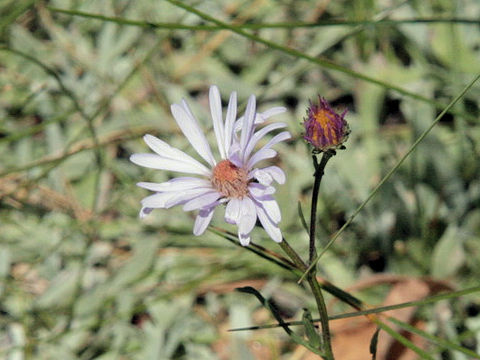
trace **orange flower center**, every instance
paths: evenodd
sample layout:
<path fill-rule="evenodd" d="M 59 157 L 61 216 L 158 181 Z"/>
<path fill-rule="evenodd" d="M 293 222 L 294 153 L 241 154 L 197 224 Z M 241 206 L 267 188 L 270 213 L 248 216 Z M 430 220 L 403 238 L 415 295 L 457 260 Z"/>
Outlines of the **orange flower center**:
<path fill-rule="evenodd" d="M 335 124 L 329 116 L 335 116 L 327 110 L 325 109 L 321 109 L 313 115 L 316 123 L 319 124 L 322 130 L 322 134 L 329 137 L 331 142 L 334 144 L 338 143 L 337 135 L 334 130 Z M 314 131 L 312 135 L 313 140 L 317 142 L 321 132 L 315 131 Z"/>
<path fill-rule="evenodd" d="M 213 173 L 211 181 L 215 189 L 226 197 L 233 198 L 242 198 L 248 194 L 248 175 L 245 170 L 236 166 L 230 160 L 223 160 L 217 164 L 213 170 Z"/>

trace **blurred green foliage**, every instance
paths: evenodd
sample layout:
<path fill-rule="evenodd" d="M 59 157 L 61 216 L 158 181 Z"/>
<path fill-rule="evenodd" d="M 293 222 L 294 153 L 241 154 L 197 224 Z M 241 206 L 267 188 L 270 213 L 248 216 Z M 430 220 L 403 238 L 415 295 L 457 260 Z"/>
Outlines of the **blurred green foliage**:
<path fill-rule="evenodd" d="M 20 1 L 6 0 L 0 7 L 0 338 L 0 357 L 11 359 L 218 359 L 282 358 L 294 350 L 281 344 L 286 337 L 278 330 L 227 334 L 226 329 L 271 321 L 252 298 L 232 291 L 236 286 L 259 284 L 265 297 L 272 297 L 287 314 L 300 319 L 303 307 L 312 307 L 314 301 L 295 283 L 296 277 L 211 233 L 195 238 L 191 233 L 194 218 L 180 209 L 156 210 L 142 222 L 136 217 L 145 191 L 134 186 L 137 181 L 166 181 L 172 174 L 142 169 L 127 161 L 131 153 L 148 151 L 140 136 L 148 132 L 192 153 L 169 112 L 169 104 L 185 98 L 212 140 L 207 94 L 210 83 L 218 85 L 226 102 L 231 91 L 237 90 L 242 110 L 249 95 L 256 94 L 260 110 L 283 105 L 290 111 L 274 120 L 287 122 L 294 140 L 279 146 L 278 164 L 287 172 L 287 182 L 277 193 L 283 216 L 281 228 L 289 242 L 303 254 L 307 254 L 307 236 L 298 217 L 296 202 L 307 212 L 313 179 L 310 152 L 302 140 L 302 121 L 309 100 L 321 94 L 341 110 L 346 108 L 352 133 L 346 147 L 328 164 L 321 190 L 318 241 L 322 247 L 442 109 L 432 103 L 447 104 L 480 70 L 480 23 L 457 22 L 452 19 L 480 19 L 480 4 L 474 0 L 450 1 L 290 1 L 254 0 L 189 2 L 191 6 L 223 22 L 237 24 L 319 22 L 323 20 L 360 21 L 357 25 L 244 29 L 253 35 L 354 71 L 350 74 L 265 46 L 225 30 L 194 29 L 205 24 L 199 17 L 164 1 Z M 319 262 L 321 275 L 340 287 L 348 287 L 361 278 L 383 272 L 411 277 L 433 277 L 456 289 L 477 285 L 480 277 L 480 84 L 476 84 L 420 145 Z M 448 320 L 434 307 L 419 314 L 436 334 L 479 351 L 480 301 L 470 296 L 452 301 Z M 379 286 L 355 294 L 373 304 L 380 304 L 388 289 Z M 356 72 L 432 100 L 428 103 L 361 78 Z M 252 240 L 274 251 L 280 250 L 261 230 L 255 231 Z M 118 18 L 113 21 L 56 12 L 53 7 Z M 381 23 L 382 19 L 442 18 L 443 22 Z M 439 359 L 467 359 L 450 350 L 438 348 L 431 354 Z M 213 224 L 229 229 L 218 211 Z M 193 29 L 174 29 L 161 23 L 191 25 Z M 119 19 L 138 20 L 143 26 L 124 24 Z"/>

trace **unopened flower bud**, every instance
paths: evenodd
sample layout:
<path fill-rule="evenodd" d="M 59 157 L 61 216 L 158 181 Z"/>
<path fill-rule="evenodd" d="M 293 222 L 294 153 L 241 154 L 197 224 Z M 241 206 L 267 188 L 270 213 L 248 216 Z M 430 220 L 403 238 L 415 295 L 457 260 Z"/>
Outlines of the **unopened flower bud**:
<path fill-rule="evenodd" d="M 341 148 L 348 138 L 350 131 L 348 124 L 344 117 L 347 111 L 346 110 L 340 115 L 336 113 L 325 99 L 319 96 L 319 102 L 318 104 L 310 102 L 310 105 L 307 110 L 307 118 L 304 119 L 305 134 L 303 138 L 314 147 L 315 151 L 322 152 Z"/>

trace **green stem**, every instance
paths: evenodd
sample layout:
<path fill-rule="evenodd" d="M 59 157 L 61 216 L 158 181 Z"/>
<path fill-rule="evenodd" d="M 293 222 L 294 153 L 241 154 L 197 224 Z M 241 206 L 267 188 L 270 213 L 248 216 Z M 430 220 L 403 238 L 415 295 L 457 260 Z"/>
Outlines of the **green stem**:
<path fill-rule="evenodd" d="M 331 344 L 331 339 L 328 321 L 328 315 L 320 285 L 319 284 L 314 273 L 310 272 L 307 278 L 310 287 L 315 298 L 322 328 L 323 350 L 325 353 L 325 358 L 328 360 L 334 360 Z M 301 271 L 305 271 L 308 267 L 297 253 L 288 243 L 284 238 L 280 244 L 279 244 L 282 249 L 291 259 Z"/>
<path fill-rule="evenodd" d="M 314 177 L 315 177 L 313 190 L 312 193 L 312 200 L 311 209 L 310 224 L 309 239 L 310 237 L 309 252 L 309 265 L 316 257 L 315 235 L 316 231 L 316 218 L 318 198 L 321 181 L 324 174 L 324 170 L 327 163 L 330 158 L 335 155 L 335 151 L 328 151 L 323 153 L 323 156 L 319 165 L 316 154 L 312 155 L 313 162 L 315 170 Z"/>
<path fill-rule="evenodd" d="M 310 220 L 309 243 L 309 264 L 311 264 L 317 256 L 315 243 L 316 237 L 316 224 L 318 199 L 320 186 L 324 173 L 325 168 L 328 161 L 331 157 L 335 155 L 335 151 L 327 151 L 323 153 L 320 163 L 318 163 L 316 153 L 312 155 L 313 162 L 315 170 L 314 177 L 315 177 L 312 195 Z M 307 279 L 317 304 L 322 330 L 323 345 L 325 353 L 327 359 L 334 359 L 331 344 L 331 339 L 328 320 L 328 315 L 323 295 L 319 284 L 316 278 L 316 267 L 313 267 L 307 276 Z"/>
<path fill-rule="evenodd" d="M 326 359 L 330 360 L 334 359 L 333 353 L 331 345 L 331 337 L 329 327 L 329 320 L 324 298 L 322 293 L 321 288 L 316 278 L 315 273 L 314 275 L 311 271 L 307 277 L 307 280 L 315 298 L 320 317 L 320 321 L 322 328 L 323 350 L 325 351 L 325 355 Z"/>
<path fill-rule="evenodd" d="M 295 251 L 288 243 L 284 238 L 279 244 L 282 249 L 290 258 L 297 267 L 299 269 L 303 272 L 307 269 L 307 265 L 305 264 L 301 258 Z"/>

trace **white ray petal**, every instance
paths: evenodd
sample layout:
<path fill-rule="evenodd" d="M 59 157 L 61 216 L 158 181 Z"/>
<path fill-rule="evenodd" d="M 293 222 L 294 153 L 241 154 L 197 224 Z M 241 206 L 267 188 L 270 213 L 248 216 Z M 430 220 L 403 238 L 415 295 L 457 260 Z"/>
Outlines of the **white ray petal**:
<path fill-rule="evenodd" d="M 241 245 L 244 246 L 248 246 L 250 242 L 251 238 L 250 237 L 248 233 L 248 235 L 244 235 L 238 234 L 239 240 Z"/>
<path fill-rule="evenodd" d="M 238 167 L 243 167 L 244 163 L 243 163 L 241 155 L 240 146 L 237 140 L 234 140 L 231 145 L 229 151 L 228 158 L 232 163 Z"/>
<path fill-rule="evenodd" d="M 246 147 L 245 152 L 245 158 L 248 158 L 250 154 L 259 140 L 267 134 L 267 133 L 276 129 L 286 127 L 286 124 L 282 123 L 274 123 L 264 127 L 255 133 L 251 138 Z"/>
<path fill-rule="evenodd" d="M 168 200 L 175 196 L 175 193 L 157 193 L 146 197 L 141 200 L 141 203 L 144 208 L 163 208 L 167 207 L 165 205 Z"/>
<path fill-rule="evenodd" d="M 208 208 L 200 210 L 196 218 L 193 230 L 193 234 L 196 236 L 203 234 L 206 229 L 211 221 L 211 220 L 213 216 L 216 205 L 215 205 Z"/>
<path fill-rule="evenodd" d="M 226 159 L 225 146 L 225 142 L 224 135 L 225 137 L 222 109 L 221 99 L 219 91 L 216 86 L 211 86 L 209 92 L 209 101 L 214 131 L 220 155 L 222 159 Z"/>
<path fill-rule="evenodd" d="M 272 186 L 266 186 L 262 184 L 251 182 L 248 187 L 249 191 L 253 197 L 257 199 L 261 199 L 266 196 L 269 196 L 275 193 L 276 189 Z"/>
<path fill-rule="evenodd" d="M 262 148 L 262 149 L 255 153 L 249 160 L 247 164 L 247 168 L 250 169 L 257 163 L 263 160 L 275 157 L 277 154 L 276 150 Z"/>
<path fill-rule="evenodd" d="M 262 206 L 265 211 L 265 212 L 270 219 L 273 223 L 278 224 L 281 220 L 281 214 L 279 206 L 277 202 L 271 195 L 266 195 L 268 196 L 263 196 L 256 198 L 258 207 L 258 203 Z"/>
<path fill-rule="evenodd" d="M 184 134 L 198 154 L 212 166 L 216 164 L 207 141 L 197 121 L 189 109 L 185 101 L 182 101 L 183 107 L 177 104 L 171 105 L 171 111 L 178 125 Z"/>
<path fill-rule="evenodd" d="M 240 218 L 241 210 L 241 200 L 236 198 L 232 198 L 228 203 L 226 206 L 225 213 L 225 220 L 227 223 L 234 224 L 238 224 Z"/>
<path fill-rule="evenodd" d="M 222 195 L 219 193 L 215 191 L 210 191 L 206 193 L 192 199 L 185 203 L 183 207 L 184 212 L 185 211 L 190 211 L 195 210 L 201 208 L 207 207 L 217 201 Z"/>
<path fill-rule="evenodd" d="M 271 117 L 282 113 L 287 111 L 288 110 L 284 107 L 273 107 L 259 114 L 263 119 L 264 121 Z"/>
<path fill-rule="evenodd" d="M 237 96 L 236 92 L 232 92 L 230 96 L 226 117 L 225 126 L 225 153 L 227 157 L 230 151 L 230 147 L 232 142 L 233 136 L 233 127 L 237 112 Z"/>
<path fill-rule="evenodd" d="M 282 241 L 282 235 L 280 230 L 278 226 L 272 222 L 265 212 L 263 208 L 260 204 L 256 204 L 256 208 L 258 217 L 262 225 L 267 233 L 274 241 L 278 243 Z"/>
<path fill-rule="evenodd" d="M 185 204 L 190 201 L 200 196 L 202 196 L 213 191 L 214 190 L 210 187 L 206 188 L 197 188 L 178 192 L 174 192 L 174 195 L 165 202 L 165 208 L 170 208 L 177 205 Z"/>
<path fill-rule="evenodd" d="M 240 242 L 244 246 L 248 245 L 250 238 L 250 233 L 253 229 L 255 225 L 257 217 L 256 207 L 253 201 L 248 197 L 244 197 L 241 201 L 241 216 L 240 221 L 238 225 L 238 234 Z"/>
<path fill-rule="evenodd" d="M 247 168 L 252 168 L 254 164 L 260 161 L 259 159 L 253 160 L 256 156 L 261 158 L 262 157 L 266 155 L 264 152 L 268 152 L 269 149 L 276 144 L 282 141 L 289 139 L 291 137 L 290 132 L 286 131 L 279 134 L 274 137 L 255 154 L 252 157 L 248 162 Z M 272 156 L 268 156 L 264 158 L 262 158 L 262 160 L 270 157 L 276 156 L 274 155 Z M 257 155 L 260 153 L 262 155 Z"/>
<path fill-rule="evenodd" d="M 254 178 L 261 184 L 263 185 L 267 185 L 267 186 L 271 184 L 273 180 L 273 178 L 270 173 L 260 170 L 262 169 L 254 168 L 249 174 L 249 179 Z"/>
<path fill-rule="evenodd" d="M 177 160 L 194 165 L 198 167 L 206 168 L 205 166 L 193 158 L 182 151 L 178 149 L 171 146 L 165 142 L 152 135 L 148 134 L 143 137 L 143 138 L 147 145 L 155 152 L 159 155 L 163 157 Z"/>
<path fill-rule="evenodd" d="M 255 169 L 248 175 L 255 178 L 262 184 L 266 185 L 270 185 L 273 179 L 280 184 L 284 184 L 286 180 L 286 176 L 282 169 L 276 166 L 271 166 L 259 169 Z"/>
<path fill-rule="evenodd" d="M 243 155 L 243 153 L 250 138 L 251 137 L 254 126 L 256 100 L 254 95 L 250 95 L 245 112 L 245 118 L 242 127 L 240 142 L 240 146 L 241 152 Z M 245 161 L 245 158 L 242 156 Z"/>
<path fill-rule="evenodd" d="M 134 154 L 130 156 L 130 161 L 138 165 L 149 168 L 164 170 L 195 174 L 201 175 L 209 177 L 211 175 L 211 171 L 203 165 L 200 167 L 196 165 L 190 163 L 186 163 L 181 161 L 163 157 L 155 154 Z"/>
<path fill-rule="evenodd" d="M 267 143 L 264 147 L 265 148 L 269 148 L 280 142 L 287 140 L 291 138 L 291 134 L 287 131 L 285 131 L 280 133 L 275 136 L 269 141 Z"/>
<path fill-rule="evenodd" d="M 181 107 L 185 110 L 189 117 L 190 117 L 196 120 L 196 118 L 192 112 L 187 102 L 182 97 L 181 103 Z"/>
<path fill-rule="evenodd" d="M 153 208 L 143 207 L 142 207 L 139 213 L 139 217 L 142 219 L 144 218 L 154 210 Z"/>
<path fill-rule="evenodd" d="M 195 188 L 200 187 L 211 187 L 211 182 L 208 180 L 199 178 L 191 177 L 178 177 L 162 183 L 144 182 L 140 182 L 135 185 L 145 189 L 158 192 L 164 192 L 181 191 Z"/>
<path fill-rule="evenodd" d="M 258 125 L 263 123 L 264 122 L 269 118 L 275 115 L 285 112 L 287 109 L 283 107 L 275 107 L 260 113 L 256 113 L 254 123 L 254 125 Z M 235 122 L 234 127 L 234 132 L 237 132 L 241 130 L 243 125 L 244 116 L 242 116 Z"/>

